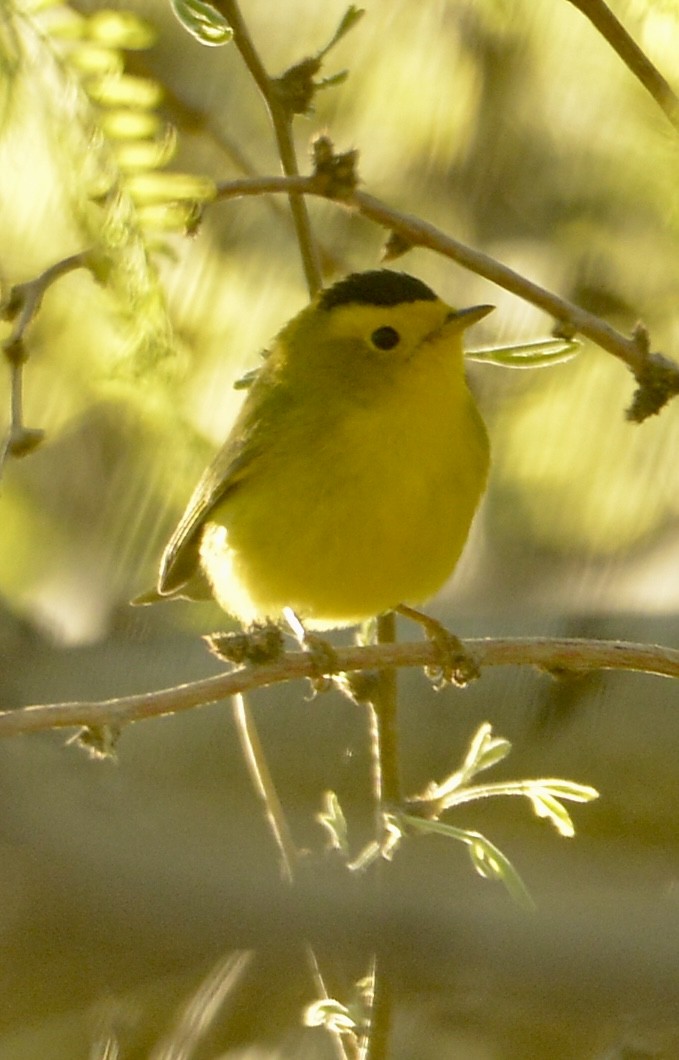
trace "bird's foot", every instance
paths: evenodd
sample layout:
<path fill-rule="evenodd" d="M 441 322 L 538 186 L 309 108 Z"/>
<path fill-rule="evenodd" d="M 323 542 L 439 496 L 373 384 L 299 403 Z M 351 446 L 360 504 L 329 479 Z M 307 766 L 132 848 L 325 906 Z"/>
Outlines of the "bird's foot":
<path fill-rule="evenodd" d="M 309 678 L 314 695 L 320 692 L 328 691 L 334 684 L 330 676 L 339 672 L 337 656 L 335 651 L 330 643 L 318 635 L 308 631 L 296 613 L 290 608 L 283 608 L 283 615 L 291 631 L 304 651 L 309 654 L 312 664 L 313 671 Z"/>
<path fill-rule="evenodd" d="M 248 664 L 261 665 L 275 661 L 283 653 L 284 643 L 282 631 L 277 625 L 271 622 L 252 624 L 247 630 L 239 632 L 219 632 L 207 635 L 203 638 L 212 654 L 223 660 L 240 666 Z"/>
<path fill-rule="evenodd" d="M 467 650 L 459 638 L 435 619 L 407 605 L 400 605 L 394 609 L 399 614 L 420 625 L 428 638 L 438 649 L 439 659 L 436 666 L 426 668 L 425 672 L 437 690 L 450 683 L 463 687 L 480 676 L 480 671 L 476 660 Z"/>

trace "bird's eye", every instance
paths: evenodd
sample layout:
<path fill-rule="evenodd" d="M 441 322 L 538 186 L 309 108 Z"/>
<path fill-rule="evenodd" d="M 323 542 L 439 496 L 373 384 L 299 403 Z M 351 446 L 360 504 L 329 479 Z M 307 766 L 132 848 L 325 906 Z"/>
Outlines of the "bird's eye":
<path fill-rule="evenodd" d="M 382 326 L 374 331 L 371 336 L 371 340 L 374 346 L 382 350 L 388 350 L 394 348 L 400 341 L 400 335 L 392 326 Z"/>

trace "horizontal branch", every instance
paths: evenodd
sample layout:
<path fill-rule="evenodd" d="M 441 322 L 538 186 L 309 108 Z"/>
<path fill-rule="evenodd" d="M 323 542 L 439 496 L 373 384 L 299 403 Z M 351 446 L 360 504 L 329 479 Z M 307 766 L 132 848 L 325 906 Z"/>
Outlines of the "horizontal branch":
<path fill-rule="evenodd" d="M 335 187 L 321 176 L 265 177 L 224 182 L 218 186 L 218 199 L 295 191 L 331 199 L 401 236 L 407 245 L 426 247 L 446 257 L 548 313 L 558 322 L 558 331 L 567 337 L 582 334 L 619 359 L 632 371 L 639 386 L 629 414 L 631 418 L 639 421 L 659 411 L 668 400 L 679 393 L 679 365 L 659 353 L 650 352 L 648 333 L 642 325 L 637 326 L 631 336 L 624 336 L 605 321 L 574 303 L 538 285 L 492 257 L 462 243 L 427 222 L 393 208 L 366 192 L 346 189 L 341 184 Z"/>
<path fill-rule="evenodd" d="M 0 738 L 58 728 L 119 726 L 149 718 L 170 714 L 215 702 L 237 694 L 295 679 L 318 677 L 316 660 L 306 652 L 292 652 L 271 663 L 239 669 L 168 689 L 95 702 L 82 701 L 30 706 L 0 713 Z M 463 646 L 481 667 L 514 666 L 533 666 L 557 676 L 576 675 L 601 670 L 631 671 L 679 679 L 679 650 L 630 642 L 545 638 L 480 638 L 463 641 Z M 358 646 L 335 649 L 336 673 L 403 667 L 436 667 L 440 660 L 439 649 L 430 641 Z"/>

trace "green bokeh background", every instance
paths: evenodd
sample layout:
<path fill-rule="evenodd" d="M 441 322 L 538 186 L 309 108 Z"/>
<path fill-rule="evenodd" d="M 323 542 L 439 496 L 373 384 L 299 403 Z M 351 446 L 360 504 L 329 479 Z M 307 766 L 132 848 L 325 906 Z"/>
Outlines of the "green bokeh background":
<path fill-rule="evenodd" d="M 73 17 L 59 7 L 38 15 L 4 0 L 0 71 L 0 265 L 6 284 L 17 283 L 82 247 L 106 245 L 114 267 L 105 287 L 76 272 L 52 287 L 26 337 L 25 421 L 48 432 L 45 444 L 30 457 L 6 465 L 0 496 L 1 706 L 152 690 L 216 671 L 197 636 L 225 623 L 207 604 L 132 611 L 126 601 L 152 582 L 161 548 L 205 462 L 225 435 L 242 398 L 231 386 L 307 297 L 285 200 L 271 196 L 209 205 L 194 236 L 144 232 L 129 200 L 107 210 L 94 193 L 117 177 L 114 151 L 63 52 Z M 120 1059 L 176 1056 L 160 1048 L 211 966 L 229 950 L 258 947 L 261 955 L 194 1056 L 324 1056 L 322 1034 L 297 1028 L 299 1008 L 314 997 L 295 940 L 311 921 L 340 992 L 363 971 L 374 918 L 321 854 L 324 839 L 313 819 L 326 787 L 341 793 L 360 841 L 368 821 L 365 722 L 357 709 L 330 695 L 309 704 L 304 687 L 285 687 L 254 700 L 267 750 L 300 844 L 310 847 L 315 868 L 301 896 L 281 895 L 267 834 L 245 777 L 227 704 L 135 726 L 122 735 L 118 764 L 90 762 L 58 735 L 27 737 L 0 745 L 3 804 L 0 831 L 0 1059 L 104 1057 L 102 1042 L 116 1042 Z M 677 694 L 672 684 L 650 676 L 598 677 L 555 684 L 544 675 L 503 670 L 463 692 L 433 693 L 419 674 L 402 679 L 404 771 L 409 791 L 455 766 L 477 724 L 486 718 L 516 745 L 502 775 L 564 775 L 601 788 L 600 804 L 575 810 L 577 838 L 560 842 L 516 804 L 469 809 L 455 824 L 481 828 L 509 854 L 537 899 L 538 913 L 526 920 L 501 891 L 473 876 L 463 850 L 424 840 L 397 861 L 382 924 L 400 986 L 394 1057 L 560 1060 L 630 1055 L 679 1057 L 677 886 Z M 677 356 L 679 261 L 676 132 L 608 46 L 567 0 L 366 0 L 364 19 L 329 54 L 323 73 L 350 70 L 346 83 L 317 93 L 314 113 L 294 125 L 302 170 L 314 135 L 327 130 L 339 151 L 356 147 L 364 189 L 492 255 L 627 332 L 642 318 L 656 348 Z M 469 371 L 491 434 L 494 458 L 490 488 L 463 562 L 431 609 L 463 635 L 503 634 L 613 636 L 676 645 L 679 563 L 678 405 L 639 427 L 623 419 L 634 384 L 622 365 L 586 342 L 575 361 L 525 373 L 472 364 Z M 164 86 L 160 117 L 178 131 L 173 169 L 223 180 L 280 170 L 266 113 L 235 48 L 203 49 L 159 2 L 129 4 L 155 28 L 153 46 L 127 55 L 127 70 Z M 493 302 L 498 310 L 472 333 L 475 345 L 548 337 L 553 324 L 544 314 L 429 251 L 414 249 L 393 265 L 418 275 L 455 305 Z M 345 9 L 339 2 L 243 0 L 242 10 L 268 70 L 276 74 L 329 41 Z M 309 201 L 327 278 L 378 265 L 386 233 L 332 203 Z M 679 6 L 672 0 L 617 0 L 614 11 L 670 81 L 679 84 Z M 10 378 L 5 373 L 0 398 L 8 419 Z"/>

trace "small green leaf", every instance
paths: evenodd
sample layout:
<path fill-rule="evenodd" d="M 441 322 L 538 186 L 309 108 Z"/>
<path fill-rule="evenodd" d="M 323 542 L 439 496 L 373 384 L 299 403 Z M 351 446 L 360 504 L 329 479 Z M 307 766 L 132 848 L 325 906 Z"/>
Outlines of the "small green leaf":
<path fill-rule="evenodd" d="M 162 99 L 163 93 L 162 87 L 152 79 L 123 74 L 124 75 L 105 75 L 89 83 L 87 87 L 88 96 L 94 101 L 106 107 L 152 109 L 158 106 Z"/>
<path fill-rule="evenodd" d="M 501 879 L 501 864 L 497 857 L 492 854 L 488 847 L 487 843 L 476 840 L 468 845 L 471 859 L 475 869 L 479 875 L 487 879 Z"/>
<path fill-rule="evenodd" d="M 397 817 L 394 815 L 384 814 L 384 832 L 380 846 L 380 852 L 382 857 L 388 861 L 392 860 L 400 844 L 403 837 L 403 832 Z"/>
<path fill-rule="evenodd" d="M 156 39 L 156 31 L 150 23 L 129 11 L 101 10 L 86 18 L 86 33 L 90 40 L 105 47 L 132 50 L 144 50 L 154 44 Z"/>
<path fill-rule="evenodd" d="M 137 140 L 146 139 L 155 135 L 161 127 L 161 119 L 155 112 L 147 110 L 140 110 L 124 108 L 103 111 L 100 117 L 101 126 L 106 136 L 112 140 Z"/>
<path fill-rule="evenodd" d="M 339 850 L 344 854 L 348 854 L 349 850 L 347 823 L 338 798 L 335 792 L 328 791 L 324 794 L 323 803 L 324 808 L 316 817 L 317 821 L 325 828 L 330 837 L 331 848 Z"/>
<path fill-rule="evenodd" d="M 199 205 L 191 201 L 181 202 L 159 203 L 137 206 L 137 220 L 143 229 L 156 232 L 166 232 L 188 234 L 194 232 L 202 216 L 202 210 Z"/>
<path fill-rule="evenodd" d="M 333 36 L 327 45 L 319 53 L 320 58 L 324 57 L 357 23 L 365 15 L 365 10 L 357 8 L 352 4 L 344 14 Z"/>
<path fill-rule="evenodd" d="M 466 776 L 471 776 L 492 766 L 506 757 L 511 750 L 511 743 L 505 738 L 493 736 L 490 723 L 483 723 L 479 728 L 472 739 L 469 750 L 462 765 L 461 770 Z"/>
<path fill-rule="evenodd" d="M 67 42 L 81 41 L 87 36 L 87 19 L 78 14 L 70 8 L 66 8 L 59 5 L 58 10 L 52 13 L 50 19 L 49 36 L 57 40 Z"/>
<path fill-rule="evenodd" d="M 122 74 L 124 67 L 124 61 L 121 51 L 96 44 L 82 44 L 71 51 L 69 55 L 69 63 L 82 74 L 88 76 L 116 75 Z"/>
<path fill-rule="evenodd" d="M 346 70 L 342 70 L 337 73 L 321 79 L 315 83 L 316 90 L 324 89 L 337 86 L 346 82 L 350 73 Z"/>
<path fill-rule="evenodd" d="M 517 871 L 501 851 L 480 834 L 475 841 L 469 847 L 472 862 L 477 872 L 485 878 L 498 880 L 503 883 L 509 893 L 516 902 L 523 907 L 531 910 L 535 908 L 535 903 Z"/>
<path fill-rule="evenodd" d="M 528 793 L 535 815 L 539 817 L 549 819 L 560 834 L 565 837 L 573 837 L 576 832 L 571 818 L 567 811 L 557 799 L 545 792 Z"/>
<path fill-rule="evenodd" d="M 211 201 L 215 194 L 215 185 L 209 178 L 192 174 L 152 172 L 132 175 L 126 182 L 127 189 L 135 202 L 144 205 L 190 200 L 202 202 Z"/>
<path fill-rule="evenodd" d="M 473 361 L 505 367 L 522 369 L 548 367 L 569 361 L 580 351 L 581 345 L 577 340 L 553 339 L 526 344 L 495 347 L 467 352 L 466 356 Z"/>
<path fill-rule="evenodd" d="M 336 1000 L 331 998 L 325 998 L 309 1005 L 304 1012 L 303 1021 L 306 1027 L 323 1027 L 336 1033 L 341 1033 L 353 1030 L 356 1025 L 347 1007 Z"/>
<path fill-rule="evenodd" d="M 218 10 L 205 0 L 170 0 L 171 6 L 177 18 L 188 32 L 203 45 L 211 47 L 222 46 L 232 40 L 233 32 L 228 22 Z"/>
<path fill-rule="evenodd" d="M 549 778 L 540 780 L 533 783 L 539 783 L 553 795 L 561 799 L 578 802 L 588 802 L 596 800 L 599 796 L 597 789 L 587 785 L 583 785 L 576 782 L 558 778 Z"/>
<path fill-rule="evenodd" d="M 373 841 L 365 846 L 354 860 L 347 865 L 348 869 L 352 872 L 363 872 L 383 855 L 379 842 Z"/>
<path fill-rule="evenodd" d="M 114 145 L 114 151 L 118 167 L 123 173 L 132 173 L 161 168 L 172 158 L 176 146 L 171 137 L 167 137 L 163 140 L 144 140 L 137 142 Z"/>
<path fill-rule="evenodd" d="M 405 815 L 402 819 L 407 826 L 415 831 L 440 834 L 463 842 L 468 848 L 474 868 L 483 878 L 500 880 L 517 903 L 527 908 L 534 908 L 534 902 L 519 875 L 505 855 L 479 832 L 457 828 L 444 822 Z"/>

